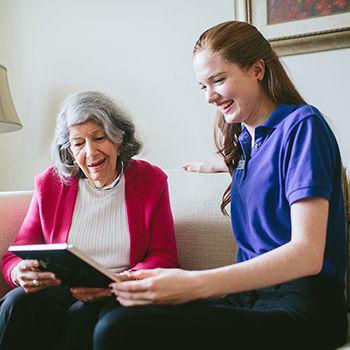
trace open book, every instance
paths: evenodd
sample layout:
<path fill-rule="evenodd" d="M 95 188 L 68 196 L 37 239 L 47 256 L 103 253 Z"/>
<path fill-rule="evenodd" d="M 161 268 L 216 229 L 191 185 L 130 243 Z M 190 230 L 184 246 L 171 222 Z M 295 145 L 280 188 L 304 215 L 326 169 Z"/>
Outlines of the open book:
<path fill-rule="evenodd" d="M 56 244 L 17 245 L 10 246 L 9 251 L 24 259 L 34 259 L 38 260 L 40 264 L 39 269 L 45 271 L 49 271 L 55 273 L 57 277 L 61 279 L 63 286 L 74 287 L 96 287 L 107 288 L 111 282 L 119 281 L 118 277 L 109 272 L 106 268 L 84 254 L 72 245 L 64 243 Z"/>

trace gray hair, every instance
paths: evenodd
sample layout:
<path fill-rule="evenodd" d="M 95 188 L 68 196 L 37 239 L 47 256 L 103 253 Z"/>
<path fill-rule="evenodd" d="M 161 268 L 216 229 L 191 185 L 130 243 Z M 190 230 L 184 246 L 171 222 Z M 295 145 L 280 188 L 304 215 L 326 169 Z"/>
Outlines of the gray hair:
<path fill-rule="evenodd" d="M 140 151 L 142 145 L 135 137 L 135 127 L 127 112 L 118 106 L 110 98 L 99 92 L 88 91 L 73 94 L 67 97 L 62 104 L 57 117 L 56 125 L 52 147 L 52 156 L 54 165 L 57 173 L 61 179 L 65 182 L 72 176 L 81 177 L 86 177 L 74 161 L 70 153 L 69 130 L 70 126 L 81 124 L 89 121 L 93 121 L 104 128 L 107 136 L 113 143 L 121 143 L 119 150 L 116 167 L 120 169 L 123 165 L 124 172 L 127 169 L 132 157 Z"/>

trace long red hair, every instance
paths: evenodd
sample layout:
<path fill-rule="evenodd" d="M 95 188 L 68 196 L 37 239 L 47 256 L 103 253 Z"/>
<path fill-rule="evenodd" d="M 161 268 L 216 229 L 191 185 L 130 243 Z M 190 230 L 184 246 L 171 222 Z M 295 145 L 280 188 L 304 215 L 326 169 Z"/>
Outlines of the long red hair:
<path fill-rule="evenodd" d="M 269 43 L 255 27 L 245 22 L 233 21 L 228 21 L 215 26 L 207 30 L 200 36 L 195 45 L 193 51 L 193 57 L 202 50 L 206 50 L 220 55 L 229 62 L 238 64 L 243 69 L 247 70 L 256 62 L 260 59 L 263 59 L 265 63 L 265 73 L 262 83 L 263 88 L 266 95 L 270 100 L 277 104 L 306 104 L 305 100 L 300 95 L 281 64 L 278 57 Z M 242 129 L 241 124 L 228 124 L 225 119 L 222 113 L 217 112 L 214 131 L 214 136 L 218 154 L 222 156 L 231 175 L 239 160 L 242 154 L 242 150 L 238 138 Z M 230 193 L 231 183 L 227 188 L 223 195 L 221 206 L 221 211 L 227 215 L 225 207 L 230 203 L 231 199 Z"/>

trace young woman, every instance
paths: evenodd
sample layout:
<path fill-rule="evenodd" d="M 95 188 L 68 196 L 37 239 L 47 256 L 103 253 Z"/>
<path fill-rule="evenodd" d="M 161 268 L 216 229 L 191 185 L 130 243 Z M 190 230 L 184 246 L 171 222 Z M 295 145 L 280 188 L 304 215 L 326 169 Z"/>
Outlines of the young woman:
<path fill-rule="evenodd" d="M 217 107 L 217 140 L 218 148 L 232 176 L 232 182 L 223 196 L 222 211 L 230 203 L 232 226 L 239 248 L 237 264 L 205 271 L 186 271 L 178 269 L 160 269 L 130 273 L 129 276 L 137 280 L 112 284 L 112 288 L 120 304 L 133 308 L 118 309 L 119 317 L 95 329 L 94 342 L 95 349 L 113 349 L 116 343 L 131 346 L 137 343 L 168 348 L 172 345 L 185 347 L 190 345 L 197 349 L 212 344 L 239 349 L 332 349 L 345 342 L 347 335 L 346 307 L 343 298 L 344 276 L 346 265 L 344 208 L 341 181 L 341 158 L 335 137 L 319 111 L 306 103 L 296 90 L 268 42 L 255 27 L 243 22 L 232 21 L 217 25 L 202 34 L 194 47 L 193 62 L 197 80 L 208 102 Z"/>

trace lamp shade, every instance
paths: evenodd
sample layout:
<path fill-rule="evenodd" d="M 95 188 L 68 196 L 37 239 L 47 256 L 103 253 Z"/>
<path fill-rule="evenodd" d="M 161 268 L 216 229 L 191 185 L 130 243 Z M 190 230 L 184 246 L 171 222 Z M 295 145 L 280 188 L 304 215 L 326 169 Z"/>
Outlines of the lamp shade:
<path fill-rule="evenodd" d="M 0 133 L 11 132 L 22 128 L 22 125 L 17 114 L 11 97 L 7 76 L 7 70 L 4 66 L 0 65 Z"/>

